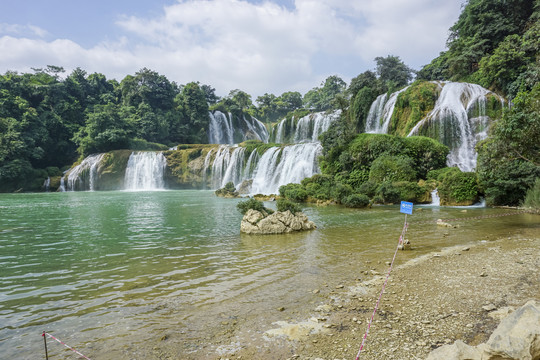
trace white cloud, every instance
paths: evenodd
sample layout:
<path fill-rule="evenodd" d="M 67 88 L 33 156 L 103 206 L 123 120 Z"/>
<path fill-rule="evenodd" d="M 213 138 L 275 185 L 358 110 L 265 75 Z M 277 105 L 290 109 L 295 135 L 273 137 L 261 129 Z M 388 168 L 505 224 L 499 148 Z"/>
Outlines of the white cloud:
<path fill-rule="evenodd" d="M 239 0 L 179 0 L 176 4 L 164 7 L 161 16 L 150 18 L 127 16 L 119 18 L 117 24 L 125 36 L 112 42 L 101 42 L 90 48 L 84 48 L 69 39 L 43 40 L 46 32 L 38 28 L 25 27 L 33 31 L 33 35 L 15 37 L 22 32 L 0 25 L 0 34 L 7 34 L 0 39 L 0 69 L 22 70 L 52 64 L 71 69 L 78 66 L 90 72 L 100 72 L 119 80 L 145 66 L 156 71 L 179 83 L 197 81 L 214 86 L 221 96 L 236 88 L 249 92 L 255 97 L 266 92 L 277 94 L 292 90 L 304 93 L 321 82 L 327 75 L 340 74 L 347 80 L 374 66 L 373 59 L 377 56 L 398 55 L 409 65 L 417 68 L 428 62 L 443 49 L 449 27 L 457 20 L 461 4 L 451 1 L 425 0 L 365 0 L 361 1 L 339 0 L 296 0 L 294 9 L 283 7 L 269 1 L 255 4 Z M 345 64 L 358 64 L 357 68 L 345 70 Z"/>

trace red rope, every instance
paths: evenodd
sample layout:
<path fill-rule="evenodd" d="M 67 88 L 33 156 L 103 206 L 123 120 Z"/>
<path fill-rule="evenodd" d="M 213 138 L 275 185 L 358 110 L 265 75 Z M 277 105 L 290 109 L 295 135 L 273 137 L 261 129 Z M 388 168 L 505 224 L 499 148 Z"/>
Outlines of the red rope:
<path fill-rule="evenodd" d="M 403 229 L 401 234 L 391 263 L 384 283 L 377 301 L 366 331 L 361 344 L 360 348 L 356 357 L 356 360 L 358 360 L 361 352 L 364 346 L 375 315 L 377 311 L 383 294 L 389 278 L 399 247 L 404 241 L 405 234 L 408 226 L 407 221 L 405 216 L 405 221 Z"/>
<path fill-rule="evenodd" d="M 49 337 L 63 345 L 80 356 L 81 357 L 85 359 L 90 360 L 89 358 L 82 354 L 78 351 L 68 345 L 47 332 L 43 332 L 42 336 L 45 337 L 45 335 L 49 336 Z"/>

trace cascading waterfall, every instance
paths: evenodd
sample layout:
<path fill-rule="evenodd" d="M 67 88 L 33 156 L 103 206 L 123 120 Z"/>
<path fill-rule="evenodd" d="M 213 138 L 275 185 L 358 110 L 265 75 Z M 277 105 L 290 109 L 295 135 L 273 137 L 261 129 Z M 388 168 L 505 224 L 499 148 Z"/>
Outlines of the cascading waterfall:
<path fill-rule="evenodd" d="M 166 159 L 161 152 L 133 152 L 130 156 L 127 165 L 124 180 L 124 188 L 127 190 L 155 190 L 164 189 L 164 173 L 167 163 Z"/>
<path fill-rule="evenodd" d="M 280 121 L 275 127 L 275 137 L 274 141 L 277 143 L 288 143 L 313 142 L 317 142 L 319 135 L 328 130 L 331 124 L 340 117 L 341 110 L 337 110 L 331 113 L 326 113 L 322 112 L 310 114 L 301 118 L 296 121 L 294 117 L 288 119 L 286 118 Z"/>
<path fill-rule="evenodd" d="M 379 133 L 386 134 L 388 130 L 395 106 L 399 94 L 406 90 L 408 86 L 396 92 L 392 93 L 388 99 L 386 94 L 380 95 L 371 105 L 366 122 L 366 126 L 365 133 Z"/>
<path fill-rule="evenodd" d="M 257 119 L 252 117 L 248 119 L 243 114 L 240 123 L 233 123 L 233 114 L 231 113 L 225 114 L 219 111 L 209 112 L 210 121 L 209 126 L 209 144 L 227 144 L 232 145 L 237 142 L 241 142 L 249 139 L 256 140 L 260 140 L 264 142 L 268 142 L 269 136 L 268 132 L 264 124 Z"/>
<path fill-rule="evenodd" d="M 437 188 L 430 193 L 432 194 L 431 195 L 432 201 L 430 205 L 435 206 L 440 206 L 440 199 Z"/>
<path fill-rule="evenodd" d="M 408 136 L 421 135 L 436 138 L 451 149 L 447 159 L 448 166 L 457 166 L 463 171 L 473 171 L 476 167 L 476 155 L 475 146 L 477 142 L 486 138 L 489 119 L 486 115 L 485 106 L 488 94 L 493 94 L 488 90 L 476 84 L 450 82 L 445 84 L 433 110 L 411 130 Z M 478 117 L 470 118 L 470 116 L 475 110 L 479 113 Z"/>
<path fill-rule="evenodd" d="M 87 157 L 78 165 L 71 170 L 67 176 L 67 190 L 71 191 L 80 190 L 88 190 L 92 191 L 96 190 L 96 182 L 98 175 L 99 165 L 104 155 L 105 154 L 95 154 Z"/>
<path fill-rule="evenodd" d="M 313 143 L 305 143 L 288 146 L 282 148 L 276 147 L 268 149 L 262 156 L 257 166 L 253 179 L 251 193 L 256 194 L 274 194 L 278 192 L 280 186 L 290 183 L 298 183 L 306 177 L 310 177 L 319 172 L 317 160 L 322 151 L 322 145 L 315 142 Z"/>
<path fill-rule="evenodd" d="M 210 118 L 209 131 L 209 144 L 234 144 L 234 132 L 232 124 L 232 117 L 228 117 L 223 113 L 219 111 L 215 111 L 214 113 L 210 112 L 209 114 Z"/>

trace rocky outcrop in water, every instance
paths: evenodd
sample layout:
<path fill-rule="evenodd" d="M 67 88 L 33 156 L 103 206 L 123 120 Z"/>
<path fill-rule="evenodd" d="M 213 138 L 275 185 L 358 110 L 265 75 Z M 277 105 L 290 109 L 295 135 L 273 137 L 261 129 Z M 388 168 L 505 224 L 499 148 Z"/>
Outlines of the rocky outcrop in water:
<path fill-rule="evenodd" d="M 316 228 L 316 225 L 308 219 L 306 215 L 300 212 L 294 214 L 289 211 L 281 212 L 277 211 L 270 215 L 256 210 L 250 209 L 244 216 L 241 223 L 241 232 L 248 234 L 277 234 L 288 233 L 298 231 L 312 230 Z"/>
<path fill-rule="evenodd" d="M 534 301 L 529 302 L 501 321 L 486 343 L 474 347 L 457 340 L 453 345 L 442 346 L 429 354 L 426 360 L 529 360 L 540 359 L 540 305 Z"/>

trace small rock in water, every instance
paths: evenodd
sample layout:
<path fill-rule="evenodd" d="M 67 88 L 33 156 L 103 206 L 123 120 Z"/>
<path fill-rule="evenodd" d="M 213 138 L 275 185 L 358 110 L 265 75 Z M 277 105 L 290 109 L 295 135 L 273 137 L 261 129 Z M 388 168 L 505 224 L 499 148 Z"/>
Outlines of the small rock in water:
<path fill-rule="evenodd" d="M 470 249 L 470 247 L 466 247 L 461 250 L 463 251 L 466 252 L 464 251 L 469 251 Z"/>
<path fill-rule="evenodd" d="M 495 305 L 491 304 L 489 304 L 484 306 L 483 305 L 482 309 L 487 312 L 489 312 L 493 311 L 497 309 Z"/>
<path fill-rule="evenodd" d="M 285 310 L 285 308 L 283 307 L 279 307 L 277 310 L 281 312 Z"/>

